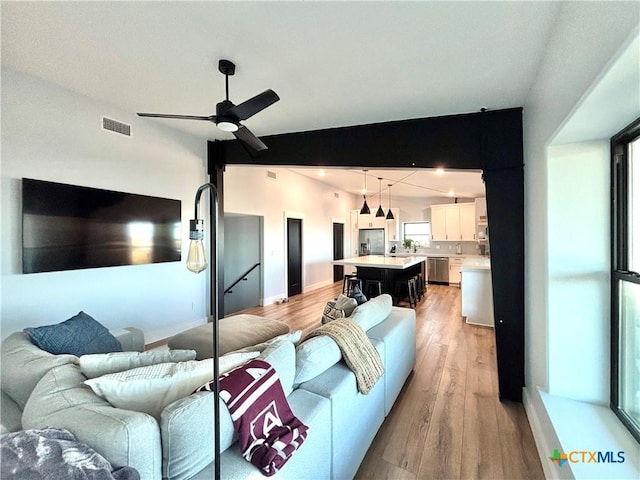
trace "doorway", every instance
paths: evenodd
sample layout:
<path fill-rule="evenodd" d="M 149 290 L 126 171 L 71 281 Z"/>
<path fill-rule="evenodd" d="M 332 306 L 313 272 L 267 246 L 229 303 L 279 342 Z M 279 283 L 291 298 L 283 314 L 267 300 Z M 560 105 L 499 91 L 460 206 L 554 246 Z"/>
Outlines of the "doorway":
<path fill-rule="evenodd" d="M 302 293 L 302 219 L 294 218 L 287 218 L 287 280 L 287 295 L 290 297 Z"/>
<path fill-rule="evenodd" d="M 263 217 L 248 215 L 237 215 L 226 213 L 224 219 L 224 252 L 223 263 L 225 275 L 224 306 L 224 315 L 226 316 L 244 309 L 260 305 L 262 294 L 262 273 Z"/>
<path fill-rule="evenodd" d="M 333 260 L 340 260 L 344 258 L 344 224 L 333 222 Z M 344 266 L 340 265 L 333 265 L 333 279 L 334 283 L 338 281 L 342 281 L 344 276 Z"/>

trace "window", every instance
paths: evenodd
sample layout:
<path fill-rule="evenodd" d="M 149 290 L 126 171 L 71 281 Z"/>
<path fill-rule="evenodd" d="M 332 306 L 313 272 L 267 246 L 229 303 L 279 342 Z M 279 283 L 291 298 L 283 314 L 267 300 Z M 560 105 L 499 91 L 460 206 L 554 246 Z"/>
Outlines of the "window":
<path fill-rule="evenodd" d="M 430 222 L 407 222 L 403 224 L 403 240 L 412 240 L 415 245 L 421 247 L 429 247 L 431 239 L 431 231 Z"/>
<path fill-rule="evenodd" d="M 640 190 L 640 118 L 612 138 L 612 274 L 611 300 L 612 304 L 611 367 L 611 408 L 636 438 L 640 442 Z"/>

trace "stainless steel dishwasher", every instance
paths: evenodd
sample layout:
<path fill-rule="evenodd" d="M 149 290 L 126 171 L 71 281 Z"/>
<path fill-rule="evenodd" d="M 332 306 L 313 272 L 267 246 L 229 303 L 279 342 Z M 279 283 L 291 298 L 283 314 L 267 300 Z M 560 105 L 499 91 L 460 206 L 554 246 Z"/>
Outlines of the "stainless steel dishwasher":
<path fill-rule="evenodd" d="M 445 284 L 449 284 L 449 257 L 428 257 L 428 283 Z"/>

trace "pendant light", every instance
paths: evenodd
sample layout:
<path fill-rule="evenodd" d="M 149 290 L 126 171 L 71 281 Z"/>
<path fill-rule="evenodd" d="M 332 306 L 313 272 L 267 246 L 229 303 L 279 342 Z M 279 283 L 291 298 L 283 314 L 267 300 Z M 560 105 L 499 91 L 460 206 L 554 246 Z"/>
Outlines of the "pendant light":
<path fill-rule="evenodd" d="M 386 220 L 394 220 L 395 218 L 392 212 L 391 208 L 390 191 L 392 184 L 388 184 L 389 198 L 389 209 L 386 218 Z"/>
<path fill-rule="evenodd" d="M 381 182 L 382 178 L 378 177 L 379 183 L 379 207 L 377 211 L 375 216 L 378 217 L 384 217 L 385 215 L 381 205 Z"/>
<path fill-rule="evenodd" d="M 366 215 L 370 214 L 370 210 L 367 204 L 366 199 L 366 172 L 369 170 L 363 170 L 364 174 L 364 183 L 363 198 L 364 200 L 363 205 L 360 211 L 361 216 L 362 215 Z"/>

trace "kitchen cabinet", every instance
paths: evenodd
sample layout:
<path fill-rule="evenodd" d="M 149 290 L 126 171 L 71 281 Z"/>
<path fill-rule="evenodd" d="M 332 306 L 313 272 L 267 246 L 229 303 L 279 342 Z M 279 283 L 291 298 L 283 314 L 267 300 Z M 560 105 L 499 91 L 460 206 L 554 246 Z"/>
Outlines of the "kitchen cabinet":
<path fill-rule="evenodd" d="M 431 224 L 432 240 L 437 241 L 442 241 L 447 240 L 446 219 L 445 215 L 446 213 L 444 206 L 437 205 L 439 206 L 431 206 Z"/>
<path fill-rule="evenodd" d="M 358 213 L 358 229 L 379 228 L 386 228 L 386 221 L 385 217 L 375 217 L 375 210 L 370 214 L 366 215 L 362 215 Z"/>
<path fill-rule="evenodd" d="M 449 257 L 449 284 L 459 285 L 461 280 L 461 274 L 460 270 L 464 261 L 465 257 L 459 256 L 461 257 Z"/>
<path fill-rule="evenodd" d="M 459 204 L 460 222 L 460 240 L 465 241 L 472 241 L 476 240 L 476 220 L 475 203 L 469 203 L 467 204 Z"/>
<path fill-rule="evenodd" d="M 431 220 L 432 240 L 437 241 L 471 241 L 475 240 L 476 221 L 475 216 L 475 203 L 466 203 L 462 204 L 453 204 L 435 205 L 431 206 Z"/>
<path fill-rule="evenodd" d="M 392 208 L 391 210 L 394 216 L 394 220 L 386 220 L 386 225 L 385 231 L 386 241 L 397 241 L 401 240 L 400 224 L 399 213 L 399 208 Z"/>
<path fill-rule="evenodd" d="M 359 247 L 358 243 L 359 239 L 358 224 L 358 220 L 359 210 L 351 210 L 350 213 L 350 250 L 350 254 L 357 257 Z"/>
<path fill-rule="evenodd" d="M 476 224 L 480 226 L 487 226 L 488 224 L 487 206 L 486 201 L 486 197 L 475 198 L 476 216 Z"/>

